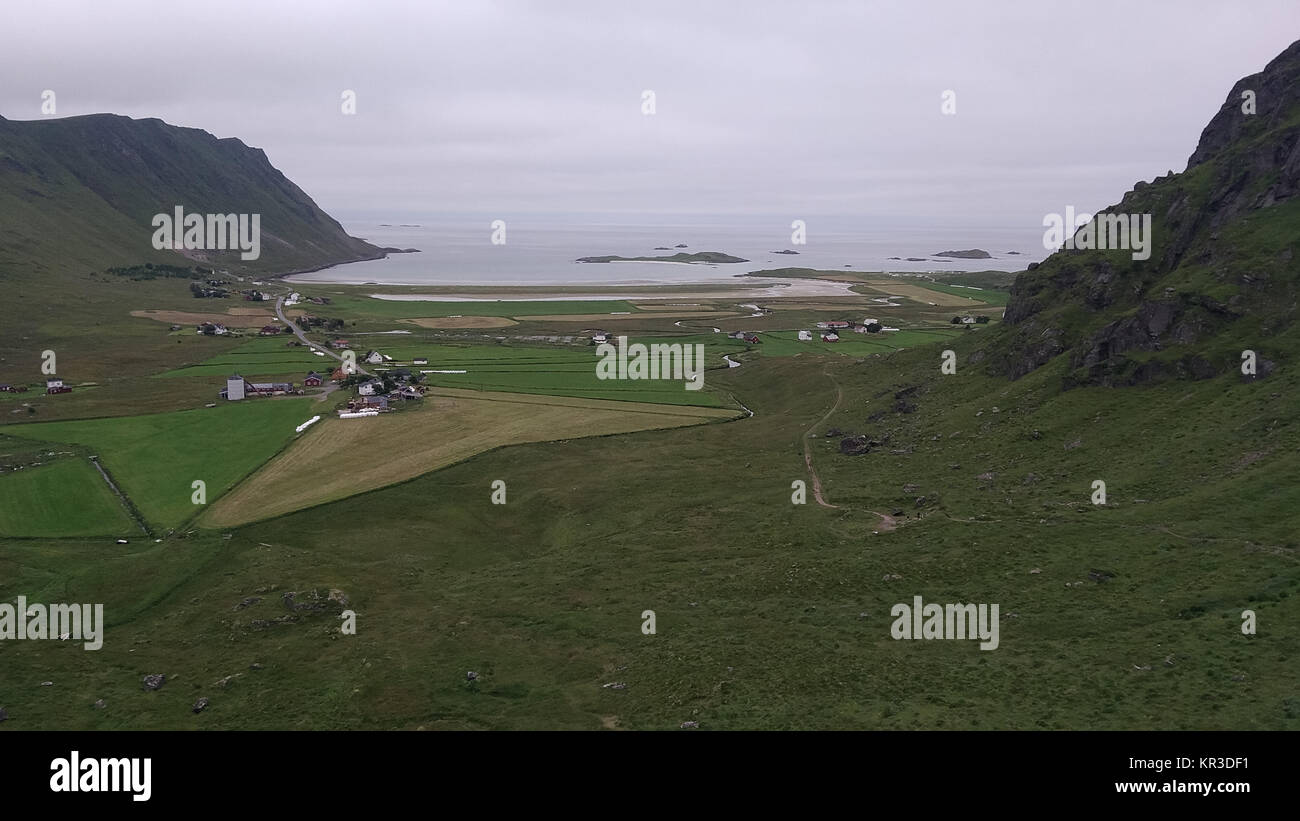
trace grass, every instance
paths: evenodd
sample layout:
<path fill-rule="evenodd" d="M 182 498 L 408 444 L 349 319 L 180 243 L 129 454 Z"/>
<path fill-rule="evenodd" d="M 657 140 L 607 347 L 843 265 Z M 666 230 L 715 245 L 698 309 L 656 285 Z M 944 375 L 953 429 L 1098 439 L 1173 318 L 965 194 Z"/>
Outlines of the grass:
<path fill-rule="evenodd" d="M 285 335 L 275 337 L 257 338 L 246 341 L 232 350 L 222 352 L 198 363 L 186 365 L 158 374 L 158 378 L 173 378 L 195 376 L 212 377 L 214 395 L 225 386 L 225 378 L 236 372 L 248 378 L 301 372 L 300 380 L 310 370 L 330 369 L 338 362 L 327 357 L 314 356 L 307 347 L 285 345 L 291 338 Z"/>
<path fill-rule="evenodd" d="M 1000 290 L 975 289 L 952 284 L 946 284 L 917 280 L 916 284 L 924 288 L 938 292 L 980 301 L 992 306 L 1006 306 L 1010 297 L 1009 292 Z"/>
<path fill-rule="evenodd" d="M 204 527 L 228 527 L 275 516 L 398 483 L 504 445 L 681 426 L 734 417 L 734 411 L 465 391 L 445 390 L 429 395 L 410 411 L 359 419 L 323 419 L 304 436 L 214 505 L 199 520 Z M 355 455 L 363 453 L 368 457 L 359 464 Z"/>
<path fill-rule="evenodd" d="M 1047 372 L 1009 383 L 969 368 L 941 377 L 934 348 L 917 348 L 866 359 L 761 357 L 715 377 L 757 413 L 735 422 L 512 446 L 487 452 L 409 481 L 278 518 L 138 547 L 6 540 L 0 559 L 0 597 L 105 602 L 110 630 L 93 666 L 55 641 L 2 648 L 7 681 L 58 683 L 6 692 L 12 728 L 139 728 L 672 729 L 689 719 L 708 729 L 794 728 L 1297 729 L 1293 669 L 1300 642 L 1288 625 L 1300 620 L 1300 571 L 1295 562 L 1297 427 L 1269 410 L 1269 394 L 1293 383 L 1243 385 L 1229 379 L 1137 390 L 1054 393 Z M 916 595 L 928 601 L 1000 603 L 1000 649 L 982 653 L 973 642 L 893 641 L 889 610 Z M 819 427 L 812 454 L 835 509 L 790 504 L 790 481 L 804 478 L 803 433 L 834 404 L 837 385 L 845 397 L 825 426 L 891 438 L 865 456 L 844 456 Z M 358 616 L 357 636 L 338 634 L 338 604 L 291 613 L 281 593 L 341 590 Z M 876 510 L 904 511 L 898 531 L 877 534 Z M 142 691 L 139 677 L 155 671 L 176 677 L 155 694 Z M 1242 636 L 1240 612 L 1249 607 L 1260 616 L 1259 635 Z M 1106 508 L 1087 503 L 1094 477 L 1110 485 Z M 913 386 L 914 413 L 893 411 L 894 392 Z M 640 633 L 643 610 L 656 610 L 658 633 Z M 508 504 L 491 504 L 491 483 L 507 482 Z M 197 717 L 188 708 L 202 694 L 213 704 Z M 1093 568 L 1116 574 L 1103 584 L 1088 577 Z M 302 473 L 327 482 L 329 469 Z"/>
<path fill-rule="evenodd" d="M 151 525 L 175 528 L 198 511 L 192 500 L 194 480 L 205 481 L 207 500 L 210 504 L 239 480 L 258 467 L 294 436 L 294 428 L 313 414 L 311 399 L 261 399 L 223 404 L 215 408 L 140 416 L 31 424 L 10 430 L 28 439 L 84 445 L 92 451 Z"/>
<path fill-rule="evenodd" d="M 126 535 L 137 528 L 99 473 L 85 458 L 61 458 L 49 463 L 0 476 L 0 537 L 69 537 Z"/>

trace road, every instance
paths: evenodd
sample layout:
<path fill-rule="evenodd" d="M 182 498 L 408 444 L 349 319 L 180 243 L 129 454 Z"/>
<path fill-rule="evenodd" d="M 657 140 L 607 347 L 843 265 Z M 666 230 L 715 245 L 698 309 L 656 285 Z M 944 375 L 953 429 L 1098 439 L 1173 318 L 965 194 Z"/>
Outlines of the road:
<path fill-rule="evenodd" d="M 283 311 L 285 296 L 281 295 L 277 299 L 275 306 L 275 311 L 278 318 L 290 328 L 301 342 L 314 350 L 320 351 L 326 355 L 342 363 L 344 358 L 330 349 L 316 344 L 308 340 L 303 330 L 288 318 Z M 366 370 L 358 362 L 354 364 L 358 372 L 367 376 L 374 377 L 375 375 Z"/>

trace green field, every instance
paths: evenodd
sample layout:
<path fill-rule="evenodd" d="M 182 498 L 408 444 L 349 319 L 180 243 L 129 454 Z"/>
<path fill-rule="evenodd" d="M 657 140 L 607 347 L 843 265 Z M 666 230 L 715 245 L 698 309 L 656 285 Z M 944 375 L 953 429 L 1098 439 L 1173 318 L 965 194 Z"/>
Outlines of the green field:
<path fill-rule="evenodd" d="M 275 337 L 250 339 L 235 348 L 194 364 L 183 366 L 156 375 L 160 378 L 171 378 L 203 375 L 212 377 L 215 393 L 225 386 L 224 379 L 234 373 L 247 377 L 267 376 L 300 373 L 299 381 L 308 371 L 330 369 L 337 365 L 337 360 L 312 354 L 306 346 L 287 346 L 285 335 Z"/>
<path fill-rule="evenodd" d="M 935 291 L 985 302 L 992 306 L 1006 306 L 1011 296 L 1008 291 L 984 289 L 932 282 L 915 277 L 911 282 L 922 287 Z"/>
<path fill-rule="evenodd" d="M 196 514 L 198 508 L 191 502 L 193 480 L 205 481 L 208 502 L 212 502 L 244 476 L 262 464 L 294 436 L 294 428 L 314 414 L 311 399 L 258 399 L 221 404 L 215 408 L 128 417 L 29 424 L 7 430 L 28 439 L 83 445 L 96 455 L 151 526 L 174 527 Z M 60 494 L 67 504 L 75 504 L 76 497 Z"/>
<path fill-rule="evenodd" d="M 140 533 L 121 504 L 94 467 L 84 458 L 61 458 L 49 463 L 0 476 L 0 537 L 65 537 L 130 535 L 131 530 Z"/>

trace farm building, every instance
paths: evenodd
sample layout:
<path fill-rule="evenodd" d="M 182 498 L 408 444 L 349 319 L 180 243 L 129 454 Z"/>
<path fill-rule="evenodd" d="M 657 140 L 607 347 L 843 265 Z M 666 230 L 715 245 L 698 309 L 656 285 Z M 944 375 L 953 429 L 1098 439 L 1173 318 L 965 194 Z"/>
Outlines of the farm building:
<path fill-rule="evenodd" d="M 761 341 L 757 335 L 751 333 L 745 335 L 743 339 L 746 343 L 753 344 L 761 344 Z"/>
<path fill-rule="evenodd" d="M 428 357 L 422 356 L 420 357 L 415 357 L 412 361 L 413 365 L 428 365 Z"/>
<path fill-rule="evenodd" d="M 804 330 L 800 330 L 798 333 L 798 341 L 812 341 L 812 335 L 810 331 Z"/>
<path fill-rule="evenodd" d="M 311 372 L 304 378 L 304 387 L 311 387 L 320 386 L 323 380 L 321 376 L 315 372 Z"/>
<path fill-rule="evenodd" d="M 349 400 L 348 407 L 349 411 L 366 410 L 388 410 L 388 398 L 385 396 L 364 396 Z"/>
<path fill-rule="evenodd" d="M 272 336 L 280 334 L 280 328 L 275 325 L 266 325 L 261 328 L 259 332 L 259 336 Z"/>
<path fill-rule="evenodd" d="M 245 398 L 247 393 L 246 388 L 248 384 L 241 375 L 235 374 L 227 379 L 227 386 L 221 393 L 222 397 L 232 401 L 241 400 Z"/>
<path fill-rule="evenodd" d="M 737 339 L 742 339 L 746 336 L 744 331 L 734 331 L 728 333 L 728 338 Z"/>
<path fill-rule="evenodd" d="M 292 383 L 246 383 L 252 391 L 245 391 L 253 395 L 266 396 L 287 394 L 295 392 Z"/>
<path fill-rule="evenodd" d="M 839 338 L 838 334 L 832 331 L 822 335 L 822 342 L 838 342 Z"/>
<path fill-rule="evenodd" d="M 72 388 L 64 385 L 62 379 L 56 376 L 50 376 L 46 381 L 46 394 L 56 394 L 60 393 L 71 392 Z"/>
<path fill-rule="evenodd" d="M 350 344 L 348 340 L 344 339 L 335 339 L 329 343 L 331 347 L 335 349 L 343 349 L 348 348 Z"/>

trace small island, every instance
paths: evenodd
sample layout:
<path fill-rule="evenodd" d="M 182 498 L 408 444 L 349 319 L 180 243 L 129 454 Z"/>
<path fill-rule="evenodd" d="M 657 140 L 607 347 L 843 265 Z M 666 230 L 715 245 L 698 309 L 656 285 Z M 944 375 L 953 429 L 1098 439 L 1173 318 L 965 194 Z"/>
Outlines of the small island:
<path fill-rule="evenodd" d="M 796 255 L 800 253 L 793 250 L 788 250 L 773 251 L 769 252 L 774 254 L 791 255 Z"/>
<path fill-rule="evenodd" d="M 971 250 L 951 251 L 945 251 L 934 254 L 937 257 L 947 257 L 965 259 L 989 259 L 993 257 L 986 251 L 981 249 L 969 249 Z"/>
<path fill-rule="evenodd" d="M 668 256 L 654 256 L 626 257 L 614 255 L 585 257 L 579 258 L 575 261 L 585 263 L 602 263 L 626 261 L 658 262 L 697 263 L 740 263 L 750 261 L 745 259 L 718 252 L 698 252 L 694 253 L 679 253 Z"/>
<path fill-rule="evenodd" d="M 689 247 L 688 245 L 683 243 L 684 244 L 679 244 L 674 247 L 678 248 L 685 248 Z"/>

